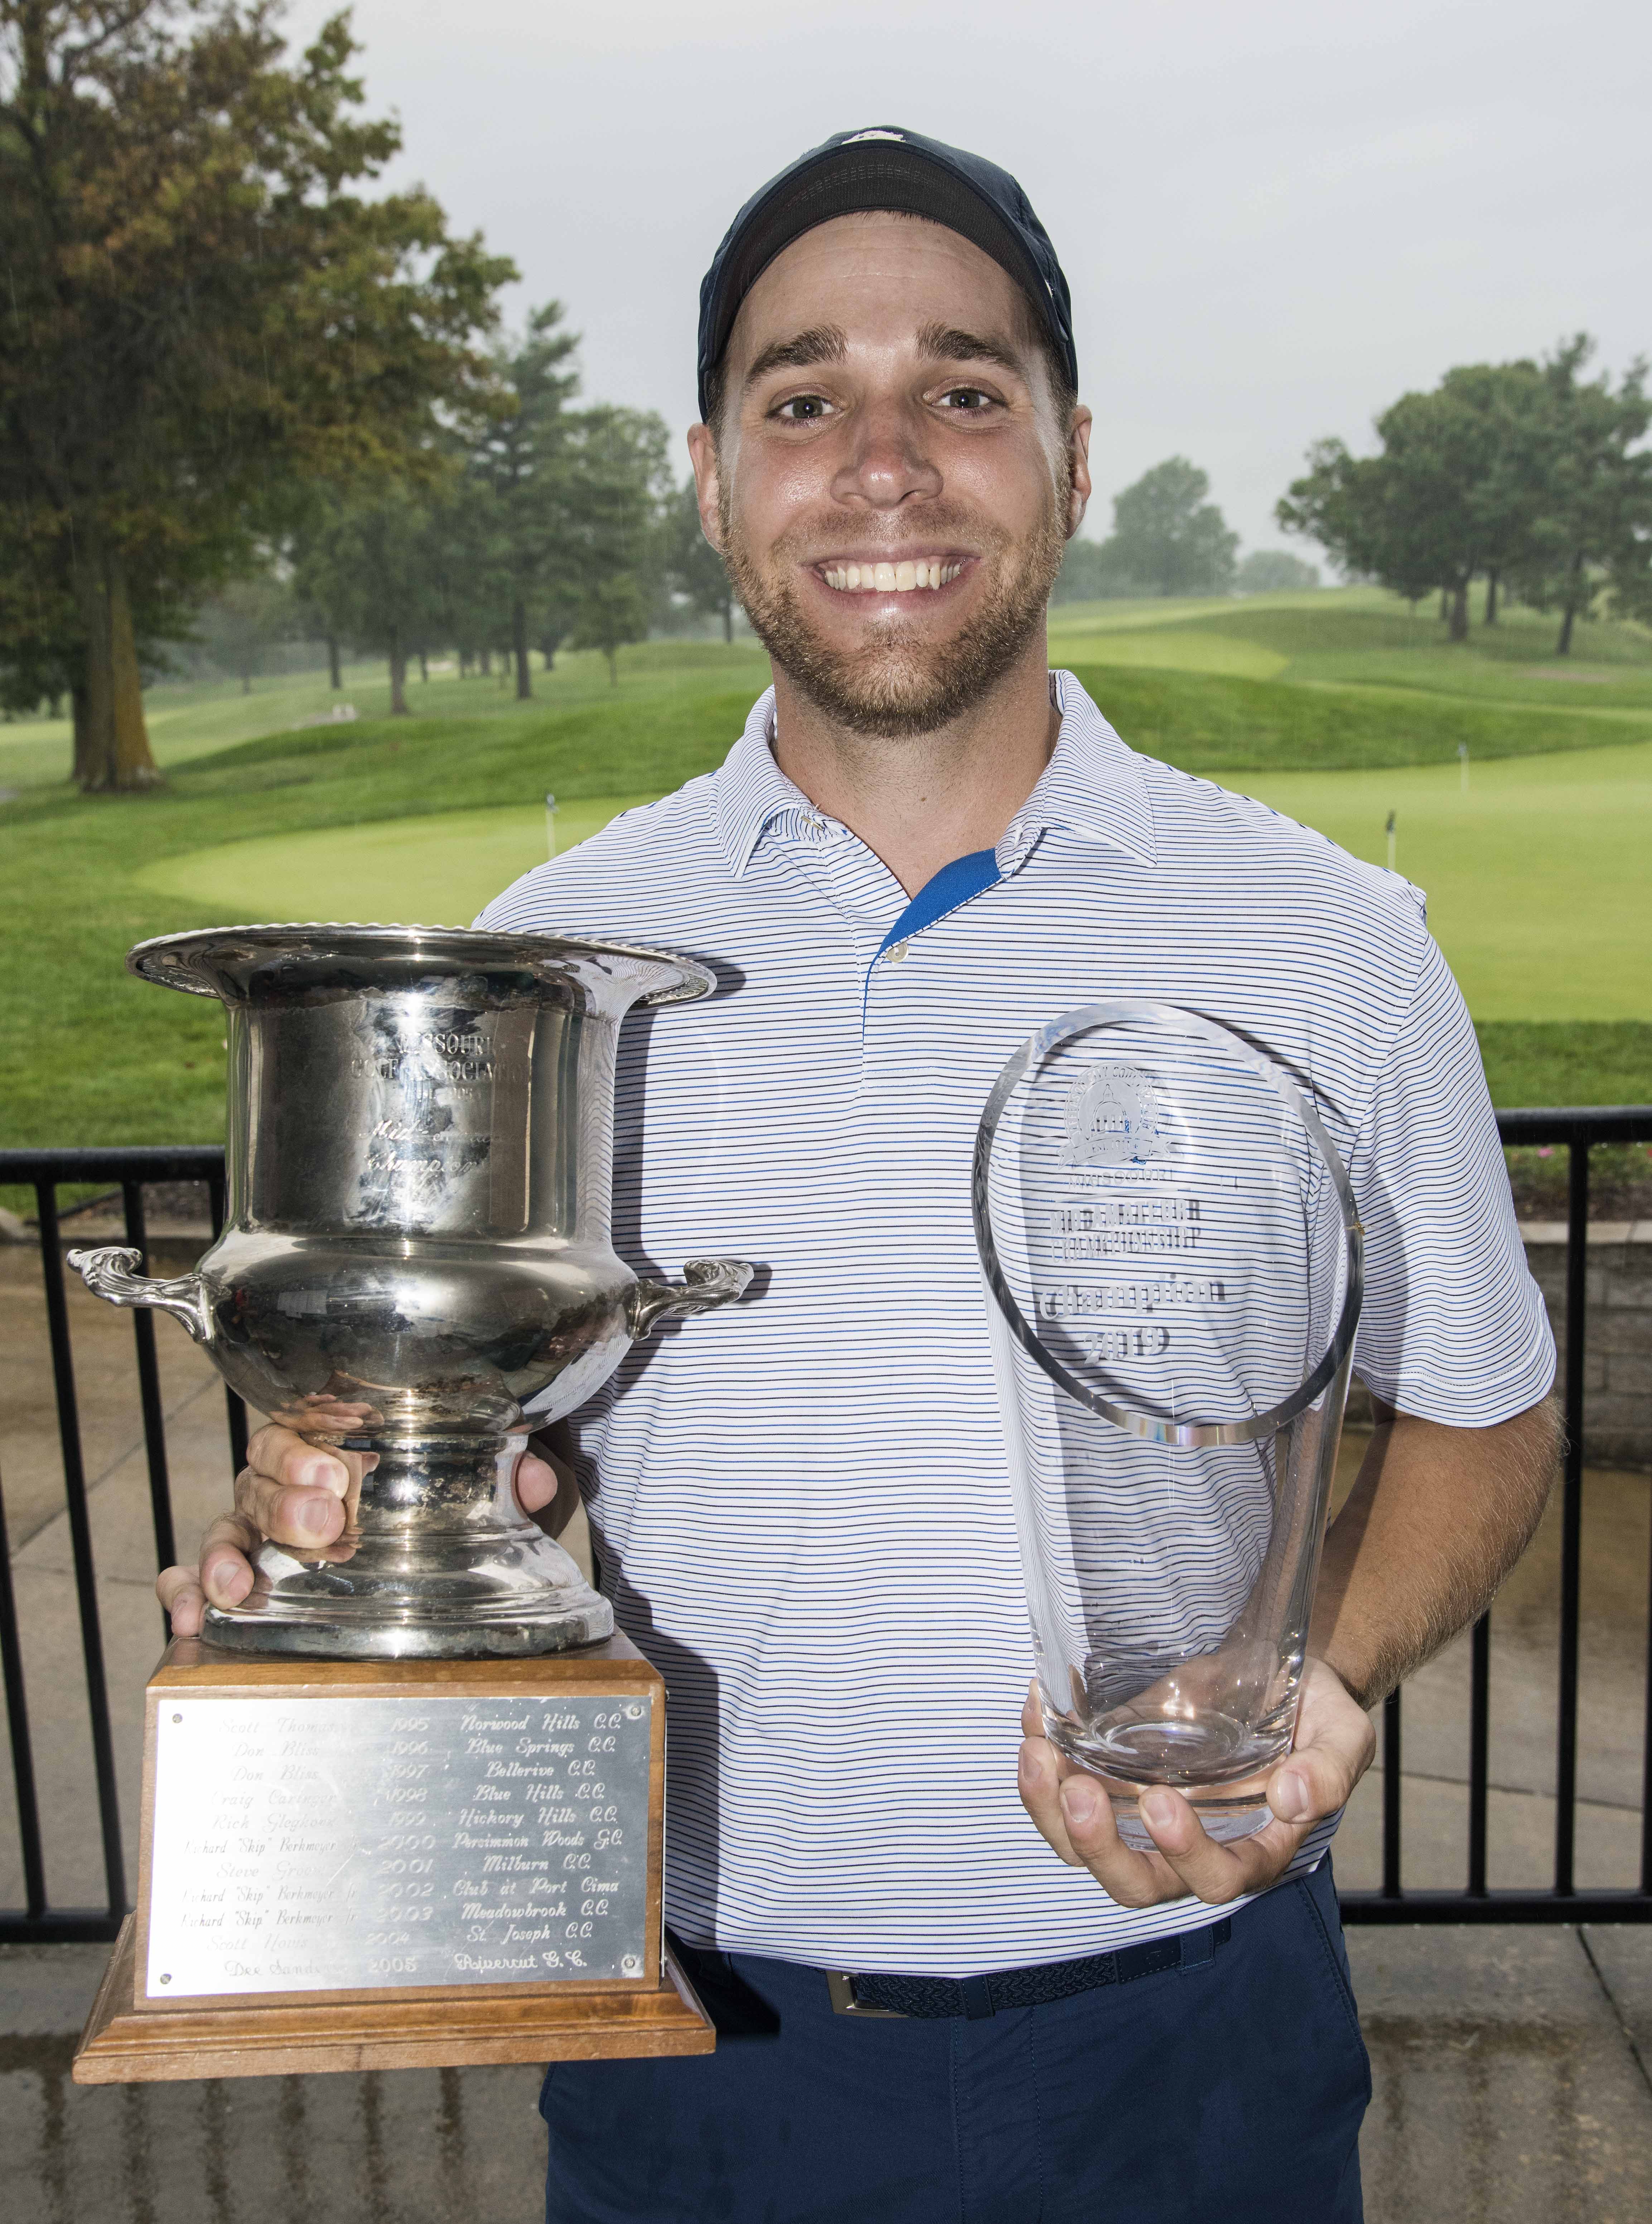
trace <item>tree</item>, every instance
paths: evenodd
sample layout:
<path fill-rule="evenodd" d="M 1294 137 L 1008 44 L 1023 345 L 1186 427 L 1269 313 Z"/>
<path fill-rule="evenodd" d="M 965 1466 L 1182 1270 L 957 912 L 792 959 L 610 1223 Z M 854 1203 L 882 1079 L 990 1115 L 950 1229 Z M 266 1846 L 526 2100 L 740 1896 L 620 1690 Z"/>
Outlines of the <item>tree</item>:
<path fill-rule="evenodd" d="M 1113 499 L 1113 533 L 1105 547 L 1116 570 L 1150 585 L 1160 595 L 1223 593 L 1231 588 L 1239 536 L 1226 528 L 1219 508 L 1207 502 L 1208 477 L 1183 457 L 1173 457 L 1158 464 Z"/>
<path fill-rule="evenodd" d="M 274 28 L 275 0 L 0 0 L 0 250 L 9 283 L 0 304 L 0 505 L 25 520 L 39 570 L 73 601 L 77 775 L 86 787 L 134 787 L 155 779 L 140 696 L 142 606 L 182 602 L 243 568 L 255 547 L 290 523 L 296 490 L 309 479 L 350 484 L 419 468 L 436 413 L 472 410 L 486 395 L 491 372 L 470 344 L 495 321 L 492 295 L 512 266 L 449 234 L 440 208 L 419 190 L 365 201 L 352 187 L 379 173 L 400 143 L 394 123 L 363 119 L 346 19 L 334 17 L 293 65 Z"/>
<path fill-rule="evenodd" d="M 1357 458 L 1337 439 L 1318 442 L 1309 452 L 1310 472 L 1292 485 L 1275 512 L 1283 528 L 1310 536 L 1327 549 L 1346 573 L 1372 578 L 1415 602 L 1438 587 L 1447 597 L 1453 640 L 1467 636 L 1467 588 L 1478 567 L 1480 544 L 1472 499 L 1473 484 L 1487 462 L 1473 414 L 1444 395 L 1405 395 L 1377 421 L 1384 449 L 1378 457 Z"/>
<path fill-rule="evenodd" d="M 493 364 L 505 398 L 472 445 L 471 467 L 492 496 L 495 553 L 508 609 L 518 699 L 528 699 L 533 692 L 529 661 L 529 607 L 542 588 L 553 593 L 565 583 L 556 577 L 567 548 L 567 514 L 572 432 L 567 404 L 578 386 L 577 375 L 565 366 L 577 344 L 577 336 L 557 329 L 564 314 L 560 303 L 552 302 L 531 313 L 521 340 L 495 351 Z"/>
<path fill-rule="evenodd" d="M 1614 395 L 1606 379 L 1585 385 L 1578 375 L 1592 346 L 1581 334 L 1544 361 L 1453 367 L 1433 392 L 1406 394 L 1375 421 L 1381 452 L 1356 458 L 1339 439 L 1319 442 L 1309 452 L 1309 473 L 1295 483 L 1276 512 L 1282 526 L 1316 539 L 1349 573 L 1373 578 L 1416 603 L 1439 589 L 1453 640 L 1467 639 L 1469 586 L 1477 576 L 1487 580 L 1485 622 L 1495 624 L 1499 587 L 1511 581 L 1531 603 L 1562 610 L 1559 654 L 1569 651 L 1573 623 L 1602 586 L 1611 585 L 1614 607 L 1626 613 L 1645 606 L 1652 553 L 1652 460 L 1637 446 L 1652 422 L 1643 364 L 1632 365 Z"/>
<path fill-rule="evenodd" d="M 301 612 L 290 584 L 268 571 L 229 584 L 203 604 L 196 621 L 196 638 L 218 667 L 242 679 L 243 693 L 250 693 L 252 679 L 263 670 L 266 653 L 273 645 L 300 637 Z"/>
<path fill-rule="evenodd" d="M 1055 603 L 1136 597 L 1150 591 L 1122 568 L 1113 540 L 1101 544 L 1078 535 L 1068 541 L 1050 599 Z"/>
<path fill-rule="evenodd" d="M 1608 591 L 1615 616 L 1645 618 L 1652 615 L 1652 453 L 1639 446 L 1652 426 L 1652 401 L 1646 394 L 1648 367 L 1643 360 L 1630 365 L 1614 395 L 1607 376 L 1586 383 L 1578 376 L 1594 351 L 1592 341 L 1581 333 L 1557 351 L 1544 366 L 1544 390 L 1551 434 L 1551 461 L 1542 503 L 1517 574 L 1523 597 L 1535 606 L 1562 614 L 1556 654 L 1569 654 L 1576 618 L 1589 615 L 1600 591 Z"/>
<path fill-rule="evenodd" d="M 1318 569 L 1313 565 L 1283 551 L 1254 550 L 1239 562 L 1234 576 L 1234 589 L 1241 595 L 1303 591 L 1319 588 L 1321 582 Z"/>
<path fill-rule="evenodd" d="M 580 601 L 571 645 L 577 648 L 600 649 L 608 664 L 611 684 L 617 685 L 617 652 L 620 647 L 646 639 L 651 609 L 646 589 L 634 574 L 621 572 L 594 581 Z"/>
<path fill-rule="evenodd" d="M 657 414 L 600 405 L 580 414 L 576 424 L 567 483 L 567 577 L 578 582 L 572 645 L 601 649 L 608 660 L 611 680 L 617 683 L 617 648 L 646 637 L 662 556 L 662 520 L 675 493 L 668 460 L 669 434 Z"/>
<path fill-rule="evenodd" d="M 665 574 L 669 584 L 697 612 L 721 618 L 725 643 L 732 642 L 735 595 L 722 557 L 706 539 L 699 514 L 697 487 L 691 477 L 665 509 L 663 528 L 665 540 Z"/>
<path fill-rule="evenodd" d="M 438 552 L 445 545 L 438 516 L 407 490 L 394 490 L 372 501 L 331 507 L 309 521 L 300 571 L 306 599 L 324 612 L 333 632 L 387 654 L 393 717 L 411 715 L 405 693 L 408 656 L 444 627 Z"/>

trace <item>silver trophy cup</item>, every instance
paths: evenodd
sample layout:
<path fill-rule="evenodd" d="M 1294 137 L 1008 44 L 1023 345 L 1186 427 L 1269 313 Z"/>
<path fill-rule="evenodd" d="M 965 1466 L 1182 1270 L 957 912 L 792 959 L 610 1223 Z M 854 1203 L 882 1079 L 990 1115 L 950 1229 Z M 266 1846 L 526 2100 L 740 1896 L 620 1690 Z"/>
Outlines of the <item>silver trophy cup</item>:
<path fill-rule="evenodd" d="M 545 937 L 398 926 L 306 925 L 217 929 L 140 944 L 127 962 L 142 978 L 222 1000 L 228 1015 L 227 1212 L 224 1231 L 192 1273 L 172 1280 L 142 1277 L 138 1253 L 113 1248 L 69 1254 L 90 1288 L 116 1304 L 161 1308 L 180 1320 L 247 1402 L 308 1438 L 372 1455 L 342 1538 L 310 1554 L 266 1542 L 256 1556 L 254 1590 L 236 1609 L 208 1608 L 205 1633 L 214 1643 L 253 1653 L 381 1659 L 540 1654 L 607 1638 L 614 1617 L 564 1551 L 518 1509 L 512 1477 L 529 1433 L 588 1400 L 634 1342 L 667 1316 L 699 1312 L 739 1298 L 753 1269 L 738 1260 L 690 1260 L 683 1285 L 638 1279 L 610 1248 L 615 1053 L 621 1021 L 634 1007 L 694 1001 L 715 986 L 706 968 L 670 952 Z"/>

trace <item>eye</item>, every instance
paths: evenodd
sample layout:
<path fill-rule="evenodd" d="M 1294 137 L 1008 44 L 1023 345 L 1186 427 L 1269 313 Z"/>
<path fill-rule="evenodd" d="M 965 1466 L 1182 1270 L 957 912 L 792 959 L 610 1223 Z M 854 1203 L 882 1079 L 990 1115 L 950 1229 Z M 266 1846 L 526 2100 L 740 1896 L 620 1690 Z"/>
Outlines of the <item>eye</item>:
<path fill-rule="evenodd" d="M 830 406 L 824 397 L 812 394 L 791 397 L 781 403 L 772 414 L 785 421 L 799 423 L 818 421 L 828 413 Z"/>
<path fill-rule="evenodd" d="M 993 407 L 993 397 L 982 389 L 964 386 L 949 389 L 939 397 L 943 407 L 959 412 L 974 414 Z"/>

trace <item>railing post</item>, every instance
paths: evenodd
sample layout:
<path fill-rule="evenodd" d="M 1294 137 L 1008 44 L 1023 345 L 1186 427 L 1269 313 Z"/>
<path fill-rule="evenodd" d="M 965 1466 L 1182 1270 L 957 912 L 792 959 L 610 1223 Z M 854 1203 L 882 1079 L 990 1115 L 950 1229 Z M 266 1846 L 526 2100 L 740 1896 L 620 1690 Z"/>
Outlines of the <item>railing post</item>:
<path fill-rule="evenodd" d="M 172 1565 L 176 1556 L 165 1436 L 164 1415 L 159 1376 L 154 1316 L 146 1306 L 132 1308 L 140 1394 L 158 1570 Z M 141 1253 L 142 1272 L 148 1273 L 148 1263 L 142 1188 L 140 1181 L 129 1178 L 122 1184 L 127 1242 Z"/>
<path fill-rule="evenodd" d="M 1489 1612 L 1474 1623 L 1472 1640 L 1467 1890 L 1471 1897 L 1484 1897 L 1487 1891 L 1487 1867 L 1491 1623 Z"/>
<path fill-rule="evenodd" d="M 1382 1895 L 1386 1899 L 1397 1899 L 1402 1893 L 1402 1701 L 1398 1688 L 1387 1694 L 1383 1709 L 1383 1868 Z"/>
<path fill-rule="evenodd" d="M 1555 1893 L 1568 1896 L 1574 1891 L 1575 1814 L 1578 1712 L 1589 1165 L 1589 1143 L 1586 1132 L 1577 1127 L 1569 1138 L 1567 1244 L 1566 1267 L 1566 1318 L 1563 1377 L 1566 1436 L 1562 1505 L 1554 1880 Z"/>
<path fill-rule="evenodd" d="M 28 1916 L 31 1921 L 39 1921 L 46 1908 L 45 1869 L 22 1652 L 4 1510 L 3 1490 L 0 1488 L 0 1673 L 3 1673 L 8 1728 L 19 1824 Z"/>
<path fill-rule="evenodd" d="M 36 1183 L 37 1215 L 69 1522 L 86 1680 L 110 1917 L 126 1912 L 125 1876 L 106 1677 L 59 1234 L 54 1181 L 43 1178 Z"/>

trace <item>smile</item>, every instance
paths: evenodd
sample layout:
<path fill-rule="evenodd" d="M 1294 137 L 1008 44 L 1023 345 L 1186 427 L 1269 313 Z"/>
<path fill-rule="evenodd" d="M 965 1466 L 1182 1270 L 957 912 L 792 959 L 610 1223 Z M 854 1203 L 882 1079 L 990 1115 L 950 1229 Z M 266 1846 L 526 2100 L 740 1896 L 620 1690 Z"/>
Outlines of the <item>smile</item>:
<path fill-rule="evenodd" d="M 917 559 L 896 563 L 882 562 L 844 565 L 822 567 L 821 573 L 827 585 L 839 591 L 856 592 L 905 593 L 919 589 L 936 590 L 947 584 L 963 570 L 965 559 Z"/>

